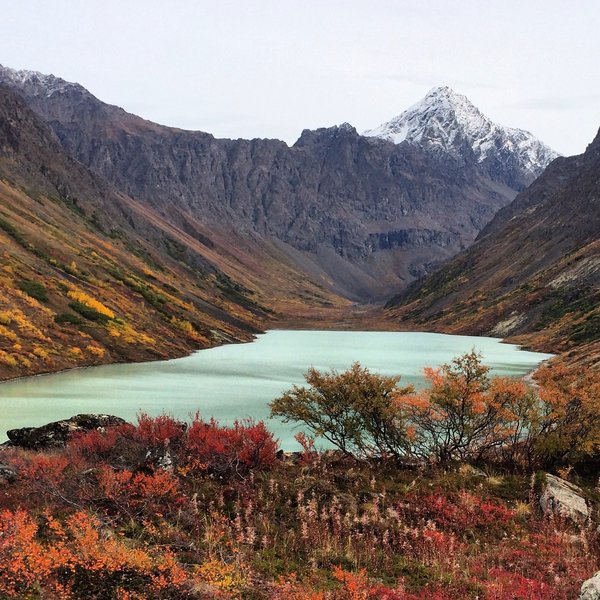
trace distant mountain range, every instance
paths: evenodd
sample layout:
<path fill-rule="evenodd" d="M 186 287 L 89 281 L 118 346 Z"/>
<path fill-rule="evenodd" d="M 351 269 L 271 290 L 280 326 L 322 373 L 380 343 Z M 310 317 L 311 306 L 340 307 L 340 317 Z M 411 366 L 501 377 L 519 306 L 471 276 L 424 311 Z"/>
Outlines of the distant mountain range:
<path fill-rule="evenodd" d="M 435 88 L 422 102 L 388 124 L 361 136 L 350 124 L 304 132 L 292 147 L 278 140 L 221 140 L 207 133 L 185 131 L 151 123 L 99 100 L 79 85 L 51 76 L 29 71 L 17 71 L 1 67 L 0 83 L 13 89 L 51 127 L 66 153 L 80 161 L 118 190 L 157 212 L 164 219 L 194 237 L 197 222 L 208 228 L 207 243 L 215 236 L 234 243 L 239 235 L 267 248 L 276 248 L 292 266 L 319 285 L 353 301 L 382 301 L 467 247 L 498 210 L 511 202 L 517 192 L 525 188 L 557 154 L 527 133 L 495 126 L 463 97 L 448 88 Z"/>
<path fill-rule="evenodd" d="M 598 362 L 600 289 L 600 136 L 580 156 L 563 159 L 529 133 L 496 125 L 462 96 L 445 87 L 436 88 L 400 116 L 361 135 L 350 124 L 304 132 L 292 147 L 279 140 L 229 140 L 155 124 L 100 101 L 81 86 L 54 76 L 0 67 L 0 235 L 4 256 L 0 279 L 0 378 L 89 364 L 179 356 L 190 350 L 229 341 L 243 341 L 281 317 L 346 311 L 352 303 L 388 301 L 385 318 L 417 328 L 501 336 L 544 350 L 575 352 L 578 359 Z"/>
<path fill-rule="evenodd" d="M 389 302 L 388 311 L 396 317 L 430 329 L 505 337 L 538 349 L 564 352 L 581 362 L 600 364 L 600 131 L 583 155 L 556 159 L 533 184 L 515 198 L 513 203 L 500 211 L 481 233 L 473 246 Z"/>

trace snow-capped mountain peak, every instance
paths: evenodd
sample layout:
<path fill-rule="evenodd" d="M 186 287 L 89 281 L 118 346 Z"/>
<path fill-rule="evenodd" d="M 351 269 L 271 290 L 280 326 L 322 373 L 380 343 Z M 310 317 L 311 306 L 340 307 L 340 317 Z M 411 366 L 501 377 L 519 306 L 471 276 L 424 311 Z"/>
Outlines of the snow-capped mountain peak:
<path fill-rule="evenodd" d="M 438 86 L 429 91 L 423 99 L 409 108 L 398 116 L 374 129 L 366 131 L 362 135 L 381 138 L 397 144 L 405 142 L 431 149 L 456 154 L 464 154 L 470 147 L 477 162 L 484 163 L 510 160 L 526 173 L 537 176 L 558 154 L 527 131 L 502 126 L 495 123 L 487 117 L 463 95 L 446 86 Z"/>

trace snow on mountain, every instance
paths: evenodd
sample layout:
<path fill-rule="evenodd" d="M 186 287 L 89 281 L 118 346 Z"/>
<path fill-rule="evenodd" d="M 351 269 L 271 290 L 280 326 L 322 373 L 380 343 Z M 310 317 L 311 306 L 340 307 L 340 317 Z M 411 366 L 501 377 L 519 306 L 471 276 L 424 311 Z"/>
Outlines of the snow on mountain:
<path fill-rule="evenodd" d="M 560 155 L 528 132 L 495 124 L 465 97 L 446 86 L 432 88 L 422 100 L 409 108 L 398 116 L 374 129 L 366 131 L 362 135 L 388 140 L 396 144 L 405 142 L 456 154 L 464 154 L 466 147 L 470 147 L 478 163 L 501 162 L 508 159 L 512 162 L 516 161 L 519 168 L 536 176 L 542 172 L 549 163 Z"/>
<path fill-rule="evenodd" d="M 19 88 L 27 88 L 31 91 L 38 90 L 43 90 L 45 95 L 49 97 L 58 92 L 63 92 L 75 88 L 84 90 L 79 84 L 67 82 L 63 79 L 50 74 L 49 75 L 30 70 L 16 70 L 0 65 L 0 83 Z"/>

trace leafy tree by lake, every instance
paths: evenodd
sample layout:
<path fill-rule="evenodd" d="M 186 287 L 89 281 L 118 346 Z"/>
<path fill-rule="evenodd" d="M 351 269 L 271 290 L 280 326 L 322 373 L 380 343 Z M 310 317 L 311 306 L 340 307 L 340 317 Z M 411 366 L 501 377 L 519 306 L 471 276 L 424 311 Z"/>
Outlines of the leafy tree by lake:
<path fill-rule="evenodd" d="M 400 457 L 409 453 L 410 443 L 404 410 L 398 399 L 414 393 L 413 386 L 398 387 L 400 376 L 385 376 L 373 373 L 355 362 L 348 371 L 324 373 L 312 368 L 305 374 L 309 388 L 296 386 L 270 403 L 272 415 L 283 418 L 285 422 L 296 421 L 304 423 L 315 435 L 324 437 L 345 453 L 365 458 L 378 454 Z"/>
<path fill-rule="evenodd" d="M 295 386 L 271 403 L 271 416 L 302 423 L 313 435 L 323 437 L 345 453 L 361 458 L 390 457 L 442 464 L 460 461 L 496 463 L 511 468 L 528 468 L 597 460 L 600 450 L 600 384 L 596 375 L 557 365 L 541 368 L 538 373 L 540 386 L 538 393 L 519 379 L 491 376 L 488 367 L 482 364 L 481 356 L 472 351 L 436 369 L 424 369 L 429 386 L 419 392 L 410 387 L 399 387 L 400 378 L 375 374 L 355 363 L 348 371 L 323 373 L 311 368 L 306 375 L 307 387 Z"/>

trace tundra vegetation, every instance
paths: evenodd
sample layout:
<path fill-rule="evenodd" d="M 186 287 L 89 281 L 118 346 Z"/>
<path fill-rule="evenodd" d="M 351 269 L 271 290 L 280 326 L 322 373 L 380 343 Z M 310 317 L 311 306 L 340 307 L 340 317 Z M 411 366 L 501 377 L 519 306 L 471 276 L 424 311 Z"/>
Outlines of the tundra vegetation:
<path fill-rule="evenodd" d="M 184 423 L 165 414 L 154 418 L 141 413 L 136 424 L 122 424 L 74 435 L 64 448 L 36 452 L 8 446 L 1 451 L 0 598 L 242 598 L 284 600 L 458 600 L 575 599 L 582 582 L 599 568 L 597 468 L 600 454 L 599 375 L 551 364 L 537 371 L 537 390 L 517 380 L 493 377 L 474 352 L 427 373 L 429 385 L 420 391 L 400 384 L 400 378 L 378 375 L 356 364 L 344 373 L 308 371 L 306 387 L 295 387 L 272 402 L 272 413 L 305 426 L 297 436 L 303 450 L 284 455 L 263 422 L 243 421 L 226 427 L 196 415 Z M 538 501 L 545 474 L 551 471 L 582 486 L 591 511 L 586 523 L 542 515 Z M 316 436 L 326 437 L 336 450 L 317 451 Z"/>

